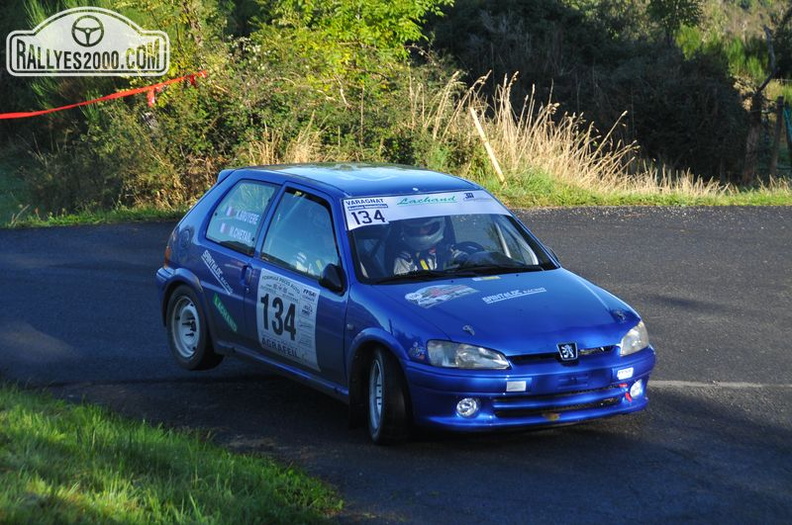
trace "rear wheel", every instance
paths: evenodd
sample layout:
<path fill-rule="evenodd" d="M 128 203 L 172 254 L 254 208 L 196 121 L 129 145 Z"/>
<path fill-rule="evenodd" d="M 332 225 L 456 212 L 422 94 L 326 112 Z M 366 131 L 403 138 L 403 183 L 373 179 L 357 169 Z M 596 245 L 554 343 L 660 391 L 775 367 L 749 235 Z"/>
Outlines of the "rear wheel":
<path fill-rule="evenodd" d="M 368 427 L 370 436 L 374 443 L 382 445 L 397 443 L 406 439 L 409 435 L 410 420 L 406 389 L 405 383 L 397 360 L 388 352 L 382 349 L 376 349 L 369 367 L 368 390 Z"/>
<path fill-rule="evenodd" d="M 189 370 L 201 370 L 216 367 L 222 360 L 222 356 L 214 353 L 209 336 L 207 321 L 201 309 L 195 292 L 187 286 L 181 285 L 173 293 L 168 302 L 166 318 L 166 325 L 171 352 L 180 366 Z"/>

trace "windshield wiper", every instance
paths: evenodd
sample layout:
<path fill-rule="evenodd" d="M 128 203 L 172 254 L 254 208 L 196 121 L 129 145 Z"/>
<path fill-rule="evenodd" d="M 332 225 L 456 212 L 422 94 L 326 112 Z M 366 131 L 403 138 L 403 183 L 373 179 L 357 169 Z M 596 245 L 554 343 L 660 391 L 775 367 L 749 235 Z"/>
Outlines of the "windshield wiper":
<path fill-rule="evenodd" d="M 441 278 L 447 278 L 452 274 L 457 275 L 452 271 L 451 273 L 447 270 L 419 270 L 410 272 L 381 278 L 374 281 L 375 284 L 384 284 L 402 282 L 431 280 Z"/>
<path fill-rule="evenodd" d="M 381 278 L 374 281 L 375 284 L 384 284 L 415 281 L 423 281 L 443 278 L 464 277 L 473 277 L 509 273 L 516 273 L 540 271 L 544 271 L 546 269 L 540 265 L 528 265 L 516 263 L 518 264 L 496 264 L 454 267 L 443 270 L 419 270 L 406 273 Z"/>
<path fill-rule="evenodd" d="M 476 275 L 491 275 L 507 273 L 516 273 L 542 271 L 546 269 L 540 265 L 529 265 L 516 263 L 514 264 L 489 264 L 470 266 L 461 266 L 454 275 L 470 273 Z"/>

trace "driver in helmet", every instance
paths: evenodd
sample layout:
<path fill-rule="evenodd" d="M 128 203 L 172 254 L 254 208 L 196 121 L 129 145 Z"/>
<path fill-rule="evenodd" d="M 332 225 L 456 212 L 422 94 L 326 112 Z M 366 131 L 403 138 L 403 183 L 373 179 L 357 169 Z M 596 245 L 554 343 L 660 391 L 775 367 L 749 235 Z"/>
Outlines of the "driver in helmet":
<path fill-rule="evenodd" d="M 443 243 L 445 230 L 445 217 L 428 217 L 427 218 L 411 219 L 403 221 L 400 239 L 403 248 L 395 257 L 393 272 L 397 275 L 419 270 L 428 270 L 443 269 L 458 253 L 449 243 Z"/>

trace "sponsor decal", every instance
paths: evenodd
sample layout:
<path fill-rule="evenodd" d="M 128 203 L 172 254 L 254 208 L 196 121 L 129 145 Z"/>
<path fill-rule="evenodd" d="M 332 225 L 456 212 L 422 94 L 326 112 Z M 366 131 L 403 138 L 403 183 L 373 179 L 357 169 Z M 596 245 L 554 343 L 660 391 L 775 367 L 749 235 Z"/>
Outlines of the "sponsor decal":
<path fill-rule="evenodd" d="M 257 326 L 259 341 L 264 348 L 281 356 L 316 370 L 320 370 L 318 363 L 315 338 L 318 303 L 320 294 L 319 289 L 310 287 L 267 270 L 262 270 L 259 280 L 257 306 Z"/>
<path fill-rule="evenodd" d="M 436 305 L 473 293 L 478 293 L 478 290 L 465 285 L 437 285 L 422 288 L 414 292 L 405 295 L 405 299 L 409 302 L 423 308 L 430 308 Z"/>
<path fill-rule="evenodd" d="M 483 297 L 481 298 L 486 304 L 490 304 L 522 297 L 547 292 L 543 286 L 539 288 L 523 289 L 517 289 L 506 292 L 496 294 Z"/>
<path fill-rule="evenodd" d="M 488 193 L 482 190 L 475 191 L 412 195 L 406 196 L 370 197 L 345 199 L 343 202 L 347 227 L 350 231 L 365 226 L 389 223 L 395 221 L 415 218 L 432 217 L 444 215 L 489 214 L 509 214 L 508 210 L 504 207 Z"/>
<path fill-rule="evenodd" d="M 215 261 L 209 251 L 205 250 L 202 255 L 201 259 L 212 274 L 226 292 L 229 295 L 233 294 L 233 288 L 229 284 L 225 278 L 223 271 Z"/>
<path fill-rule="evenodd" d="M 397 206 L 408 206 L 434 204 L 445 204 L 456 203 L 456 194 L 448 195 L 434 196 L 430 195 L 416 198 L 410 197 L 405 197 L 397 202 Z"/>
<path fill-rule="evenodd" d="M 254 244 L 254 234 L 246 229 L 237 227 L 224 222 L 220 226 L 220 232 L 230 238 L 251 246 Z"/>
<path fill-rule="evenodd" d="M 165 32 L 144 30 L 129 18 L 108 9 L 93 7 L 78 7 L 59 12 L 43 21 L 32 30 L 19 30 L 11 32 L 6 39 L 6 65 L 10 75 L 21 76 L 162 76 L 169 70 L 170 47 L 169 38 Z"/>
<path fill-rule="evenodd" d="M 236 334 L 238 330 L 238 326 L 222 301 L 219 296 L 215 293 L 213 297 L 213 304 L 223 319 L 229 327 Z"/>
<path fill-rule="evenodd" d="M 229 205 L 226 211 L 225 217 L 234 218 L 242 222 L 244 222 L 253 226 L 257 226 L 260 218 L 260 214 L 254 212 L 243 210 L 238 210 Z"/>
<path fill-rule="evenodd" d="M 622 369 L 617 371 L 617 379 L 621 381 L 632 378 L 634 373 L 634 368 L 632 367 L 628 367 L 630 368 Z"/>
<path fill-rule="evenodd" d="M 362 198 L 348 199 L 344 202 L 347 209 L 354 210 L 372 208 L 387 208 L 388 206 L 385 202 L 385 198 L 374 197 L 376 198 Z"/>

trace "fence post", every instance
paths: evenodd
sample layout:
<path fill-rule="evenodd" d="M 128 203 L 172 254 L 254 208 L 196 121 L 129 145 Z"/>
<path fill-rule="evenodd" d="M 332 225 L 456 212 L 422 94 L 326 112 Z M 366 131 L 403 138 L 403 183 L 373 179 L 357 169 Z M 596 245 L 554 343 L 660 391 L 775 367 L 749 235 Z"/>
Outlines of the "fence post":
<path fill-rule="evenodd" d="M 481 139 L 494 169 L 501 183 L 505 184 L 505 178 L 493 149 L 480 122 L 475 109 L 470 107 L 470 113 L 473 119 L 474 124 Z"/>
<path fill-rule="evenodd" d="M 771 177 L 777 177 L 778 164 L 782 127 L 784 119 L 784 115 L 783 111 L 784 107 L 784 96 L 778 96 L 776 103 L 775 114 L 776 118 L 772 149 L 769 171 Z"/>

